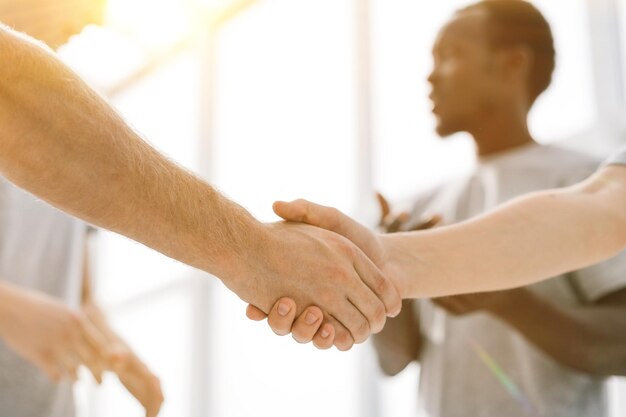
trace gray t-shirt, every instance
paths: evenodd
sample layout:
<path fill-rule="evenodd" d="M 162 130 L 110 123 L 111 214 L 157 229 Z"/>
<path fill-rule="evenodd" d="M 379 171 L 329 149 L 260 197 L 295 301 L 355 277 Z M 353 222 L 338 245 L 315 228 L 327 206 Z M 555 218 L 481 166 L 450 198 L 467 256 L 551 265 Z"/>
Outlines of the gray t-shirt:
<path fill-rule="evenodd" d="M 454 317 L 428 301 L 419 301 L 414 306 L 418 316 L 422 337 L 419 416 L 430 417 L 525 417 L 529 415 L 540 417 L 602 417 L 608 415 L 605 381 L 562 366 L 531 344 L 512 328 L 486 313 L 477 313 Z M 477 215 L 519 195 L 538 190 L 571 185 L 589 176 L 599 166 L 598 162 L 580 154 L 550 146 L 529 145 L 482 160 L 473 175 L 438 188 L 422 196 L 414 206 L 413 215 L 417 217 L 426 212 L 442 215 L 444 223 L 454 223 Z M 532 291 L 557 305 L 568 306 L 584 305 L 626 286 L 626 253 L 601 264 L 531 286 Z M 510 386 L 492 366 L 495 361 L 515 387 Z M 538 414 L 526 413 L 529 409 L 536 409 Z"/>
<path fill-rule="evenodd" d="M 609 159 L 606 164 L 613 165 L 626 165 L 626 146 L 619 151 L 611 157 Z"/>
<path fill-rule="evenodd" d="M 30 290 L 42 292 L 60 299 L 71 307 L 79 307 L 82 285 L 82 272 L 86 229 L 86 225 L 58 211 L 0 178 L 0 279 Z M 71 383 L 67 382 L 56 385 L 48 380 L 43 373 L 14 353 L 0 340 L 0 417 L 70 417 L 75 414 Z"/>

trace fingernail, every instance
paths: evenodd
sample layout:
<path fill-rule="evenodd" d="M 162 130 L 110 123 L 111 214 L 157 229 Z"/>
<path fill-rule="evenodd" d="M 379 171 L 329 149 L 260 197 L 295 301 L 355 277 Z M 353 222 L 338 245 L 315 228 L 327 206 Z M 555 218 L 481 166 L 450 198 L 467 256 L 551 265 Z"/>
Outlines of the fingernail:
<path fill-rule="evenodd" d="M 313 325 L 318 320 L 317 316 L 316 316 L 310 312 L 307 312 L 307 314 L 305 318 L 305 321 L 307 325 Z"/>
<path fill-rule="evenodd" d="M 326 338 L 330 335 L 330 332 L 328 330 L 324 329 L 321 332 L 321 337 L 325 339 Z"/>
<path fill-rule="evenodd" d="M 290 311 L 290 307 L 287 305 L 283 303 L 279 303 L 278 310 L 279 315 L 284 316 L 286 316 Z"/>

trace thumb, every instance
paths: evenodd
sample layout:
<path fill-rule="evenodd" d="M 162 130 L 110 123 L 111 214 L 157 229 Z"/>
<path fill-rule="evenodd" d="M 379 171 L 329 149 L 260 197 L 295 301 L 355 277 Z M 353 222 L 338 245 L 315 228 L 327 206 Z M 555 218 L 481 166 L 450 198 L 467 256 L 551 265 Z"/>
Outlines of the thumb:
<path fill-rule="evenodd" d="M 275 213 L 280 217 L 287 221 L 294 222 L 300 222 L 335 232 L 341 234 L 344 228 L 343 223 L 345 216 L 337 210 L 331 207 L 322 206 L 303 199 L 299 199 L 292 202 L 286 202 L 278 201 L 274 203 L 273 208 Z"/>
<path fill-rule="evenodd" d="M 282 202 L 278 202 L 274 203 L 273 207 L 276 214 L 285 220 L 295 222 L 300 222 L 331 231 L 343 236 L 354 243 L 357 246 L 369 257 L 374 261 L 378 260 L 381 254 L 381 249 L 375 235 L 367 228 L 353 219 L 334 208 L 320 205 L 301 199 L 290 203 Z"/>
<path fill-rule="evenodd" d="M 272 206 L 274 213 L 280 217 L 284 220 L 294 222 L 303 222 L 306 213 L 304 200 L 297 200 L 292 202 L 276 201 Z"/>

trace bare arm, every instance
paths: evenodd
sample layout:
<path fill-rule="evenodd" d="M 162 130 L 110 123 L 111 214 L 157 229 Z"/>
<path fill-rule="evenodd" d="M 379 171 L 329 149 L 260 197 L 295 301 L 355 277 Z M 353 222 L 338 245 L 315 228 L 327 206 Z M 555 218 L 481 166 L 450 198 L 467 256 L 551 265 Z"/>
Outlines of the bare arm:
<path fill-rule="evenodd" d="M 457 316 L 483 311 L 490 314 L 515 330 L 529 342 L 561 365 L 596 376 L 623 375 L 626 370 L 626 289 L 614 292 L 591 304 L 579 305 L 569 305 L 557 304 L 525 287 L 511 290 L 451 296 L 432 299 L 436 304 L 451 314 Z"/>
<path fill-rule="evenodd" d="M 524 289 L 513 291 L 496 305 L 489 311 L 520 332 L 526 339 L 562 365 L 597 376 L 626 375 L 626 290 L 619 291 L 604 298 L 593 305 L 578 307 L 561 307 L 539 297 Z"/>
<path fill-rule="evenodd" d="M 394 279 L 404 298 L 438 297 L 446 295 L 499 290 L 523 286 L 608 259 L 626 248 L 626 167 L 614 165 L 602 168 L 586 181 L 565 189 L 540 192 L 521 197 L 493 211 L 468 221 L 428 231 L 385 235 L 375 234 L 362 225 L 335 209 L 300 200 L 291 203 L 277 202 L 274 207 L 277 214 L 286 220 L 302 222 L 334 231 L 353 241 L 384 271 Z"/>
<path fill-rule="evenodd" d="M 497 290 L 521 286 L 601 261 L 617 254 L 626 247 L 626 167 L 611 166 L 602 169 L 588 180 L 566 189 L 535 193 L 515 200 L 492 212 L 459 224 L 419 233 L 409 233 L 380 236 L 386 258 L 384 262 L 388 272 L 399 279 L 398 283 L 405 298 L 433 297 L 451 294 Z"/>
<path fill-rule="evenodd" d="M 366 257 L 361 251 L 343 237 L 302 225 L 264 225 L 255 220 L 246 210 L 223 197 L 208 184 L 169 161 L 146 143 L 96 94 L 42 46 L 5 28 L 0 28 L 0 172 L 14 183 L 63 210 L 96 225 L 118 232 L 173 258 L 216 275 L 240 297 L 267 312 L 278 298 L 287 295 L 296 297 L 299 307 L 314 303 L 322 307 L 328 320 L 332 321 L 346 348 L 353 341 L 359 342 L 384 325 L 385 313 L 394 314 L 400 310 L 400 300 L 394 287 Z"/>
<path fill-rule="evenodd" d="M 335 209 L 300 200 L 291 203 L 277 202 L 274 207 L 277 214 L 286 220 L 303 222 L 337 232 L 355 243 L 390 276 L 395 278 L 404 298 L 440 297 L 447 295 L 499 290 L 525 285 L 589 265 L 611 257 L 626 248 L 626 166 L 609 166 L 602 169 L 588 180 L 567 189 L 547 191 L 527 195 L 482 216 L 465 222 L 424 232 L 414 232 L 385 235 L 376 234 Z M 513 308 L 497 310 L 497 314 L 545 351 L 564 364 L 595 373 L 622 373 L 624 340 L 612 333 L 623 328 L 621 306 L 598 306 L 598 310 L 564 311 L 536 298 L 527 296 L 516 300 Z M 448 303 L 449 309 L 475 309 L 476 299 L 486 297 L 477 295 L 439 298 L 438 303 Z M 553 337 L 558 334 L 561 338 L 563 331 L 568 331 L 574 339 L 595 340 L 588 351 L 567 346 L 567 352 L 559 353 L 563 343 Z M 606 349 L 616 354 L 593 359 L 586 356 Z M 542 322 L 547 318 L 551 319 L 553 334 L 547 334 Z M 592 326 L 595 319 L 606 320 L 607 327 Z"/>
<path fill-rule="evenodd" d="M 242 228 L 260 237 L 262 226 L 240 207 L 224 199 L 210 186 L 171 163 L 146 143 L 95 93 L 56 59 L 53 53 L 7 30 L 0 30 L 0 49 L 3 62 L 0 68 L 0 170 L 8 179 L 67 212 L 142 242 L 162 252 L 192 265 L 226 276 L 232 274 L 227 265 L 235 263 L 237 250 L 250 251 L 250 242 L 243 237 Z M 209 244 L 207 235 L 214 237 Z"/>

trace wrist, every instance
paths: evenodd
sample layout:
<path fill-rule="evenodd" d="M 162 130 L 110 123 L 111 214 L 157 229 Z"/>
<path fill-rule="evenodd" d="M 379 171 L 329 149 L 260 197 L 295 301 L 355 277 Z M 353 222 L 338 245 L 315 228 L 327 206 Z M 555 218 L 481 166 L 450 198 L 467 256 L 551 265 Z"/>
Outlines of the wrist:
<path fill-rule="evenodd" d="M 382 267 L 382 271 L 394 284 L 403 299 L 407 299 L 414 298 L 415 290 L 413 287 L 416 280 L 411 278 L 414 273 L 419 275 L 415 268 L 418 264 L 415 257 L 409 251 L 403 241 L 401 234 L 380 234 L 379 238 L 384 251 L 387 255 L 387 259 Z"/>
<path fill-rule="evenodd" d="M 263 269 L 263 265 L 268 264 L 275 250 L 274 234 L 272 232 L 271 225 L 263 224 L 250 216 L 249 221 L 239 223 L 239 229 L 232 234 L 232 238 L 226 244 L 227 246 L 217 268 L 216 275 L 223 281 L 225 285 L 231 289 L 249 285 L 249 281 L 258 275 L 258 270 Z"/>

